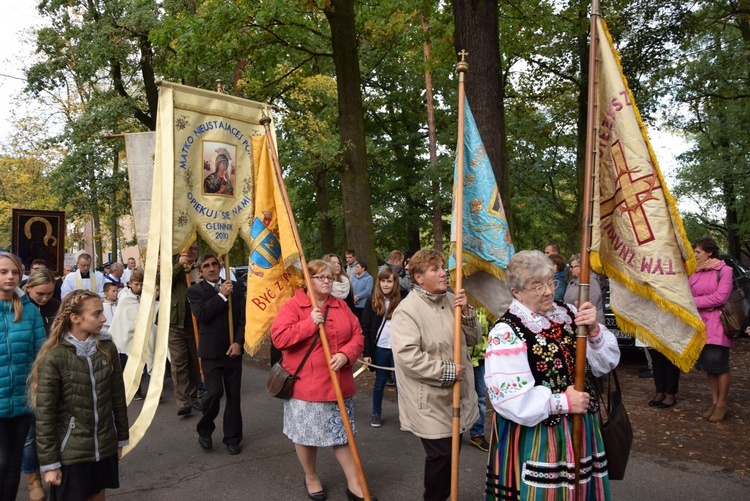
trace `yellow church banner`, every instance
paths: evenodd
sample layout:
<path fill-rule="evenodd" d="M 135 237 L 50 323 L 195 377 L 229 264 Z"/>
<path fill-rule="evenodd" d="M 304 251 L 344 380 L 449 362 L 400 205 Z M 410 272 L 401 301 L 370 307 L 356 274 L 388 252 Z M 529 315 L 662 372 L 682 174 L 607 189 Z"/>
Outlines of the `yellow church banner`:
<path fill-rule="evenodd" d="M 598 19 L 599 54 L 599 65 L 597 99 L 598 106 L 596 144 L 598 156 L 595 171 L 596 180 L 591 259 L 592 268 L 610 278 L 610 303 L 619 327 L 662 353 L 685 372 L 694 364 L 705 342 L 705 327 L 698 313 L 688 286 L 687 276 L 695 270 L 696 263 L 674 200 L 665 183 L 634 100 L 621 69 L 619 59 L 603 20 Z"/>
<path fill-rule="evenodd" d="M 271 159 L 267 138 L 263 137 L 253 137 L 255 191 L 253 219 L 250 232 L 249 256 L 247 286 L 245 345 L 246 351 L 251 355 L 255 354 L 267 337 L 272 323 L 281 307 L 303 283 L 299 252 L 295 241 L 290 218 Z"/>
<path fill-rule="evenodd" d="M 157 147 L 173 148 L 172 162 L 174 167 L 173 253 L 177 253 L 187 247 L 197 233 L 216 253 L 225 254 L 231 248 L 237 236 L 241 234 L 250 246 L 250 227 L 253 217 L 253 136 L 264 135 L 266 130 L 258 123 L 264 113 L 270 115 L 267 105 L 215 92 L 170 83 L 162 82 L 160 93 L 160 113 L 165 112 L 169 119 L 162 121 L 162 127 L 169 127 L 159 135 L 162 141 Z"/>
<path fill-rule="evenodd" d="M 253 151 L 256 146 L 260 147 L 256 136 L 265 136 L 265 128 L 258 123 L 265 113 L 270 117 L 268 106 L 228 95 L 160 81 L 159 101 L 147 239 L 143 291 L 128 361 L 123 373 L 127 403 L 131 401 L 140 383 L 150 346 L 153 346 L 153 367 L 148 367 L 151 379 L 143 406 L 130 430 L 130 444 L 122 451 L 127 454 L 142 440 L 158 408 L 165 370 L 168 347 L 169 321 L 158 322 L 155 340 L 151 338 L 156 310 L 157 289 L 162 306 L 171 304 L 172 273 L 158 273 L 159 263 L 171 263 L 173 255 L 182 252 L 195 238 L 196 231 L 216 253 L 227 254 L 239 234 L 250 247 L 252 240 L 251 226 L 254 219 L 254 161 L 263 151 Z M 254 322 L 248 318 L 248 326 Z"/>

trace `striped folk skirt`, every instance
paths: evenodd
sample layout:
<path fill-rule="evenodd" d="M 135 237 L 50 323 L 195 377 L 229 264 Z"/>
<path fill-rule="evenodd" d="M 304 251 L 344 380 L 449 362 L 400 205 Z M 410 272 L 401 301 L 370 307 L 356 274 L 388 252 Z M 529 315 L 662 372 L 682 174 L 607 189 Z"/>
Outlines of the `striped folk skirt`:
<path fill-rule="evenodd" d="M 574 501 L 575 468 L 572 436 L 573 428 L 572 419 L 564 418 L 556 425 L 550 426 L 541 423 L 533 427 L 527 427 L 507 420 L 496 414 L 492 433 L 487 475 L 485 500 L 515 500 Z M 582 461 L 580 471 L 580 488 L 583 495 L 577 499 L 592 501 L 610 499 L 606 457 L 596 414 L 584 414 L 583 420 Z"/>

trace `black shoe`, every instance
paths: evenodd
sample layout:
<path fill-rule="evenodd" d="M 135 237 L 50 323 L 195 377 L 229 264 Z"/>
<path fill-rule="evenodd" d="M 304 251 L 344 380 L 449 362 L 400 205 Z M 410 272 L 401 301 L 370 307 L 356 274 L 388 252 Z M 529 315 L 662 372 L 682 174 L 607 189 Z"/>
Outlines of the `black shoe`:
<path fill-rule="evenodd" d="M 639 370 L 639 378 L 653 378 L 653 371 L 650 369 L 646 368 Z"/>
<path fill-rule="evenodd" d="M 378 428 L 382 426 L 381 416 L 378 412 L 378 414 L 374 414 L 372 415 L 370 423 L 372 427 Z"/>
<path fill-rule="evenodd" d="M 357 496 L 350 491 L 348 487 L 347 486 L 346 491 L 347 499 L 350 501 L 364 501 L 364 497 L 361 497 Z M 377 501 L 377 498 L 373 497 L 371 497 L 371 501 Z"/>
<path fill-rule="evenodd" d="M 199 435 L 199 443 L 202 448 L 207 451 L 211 451 L 212 449 L 212 439 L 210 436 L 206 437 L 202 436 Z"/>
<path fill-rule="evenodd" d="M 663 393 L 657 393 L 654 398 L 650 401 L 649 400 L 648 405 L 654 407 L 658 407 L 661 402 L 665 399 L 666 395 Z M 660 396 L 661 394 L 661 398 L 657 398 Z"/>
<path fill-rule="evenodd" d="M 484 435 L 475 435 L 471 437 L 469 444 L 485 452 L 489 452 L 490 445 L 487 441 Z"/>
<path fill-rule="evenodd" d="M 309 490 L 307 486 L 306 478 L 303 478 L 303 482 L 307 496 L 314 501 L 326 501 L 327 497 L 324 490 L 312 493 Z"/>
<path fill-rule="evenodd" d="M 241 450 L 241 446 L 238 444 L 228 444 L 227 446 L 227 450 L 230 455 L 235 455 L 240 454 Z"/>
<path fill-rule="evenodd" d="M 190 415 L 192 411 L 191 407 L 188 406 L 180 408 L 177 412 L 177 415 L 183 417 L 181 416 L 186 416 Z"/>
<path fill-rule="evenodd" d="M 202 402 L 197 400 L 195 401 L 194 401 L 191 408 L 197 411 L 203 411 Z"/>
<path fill-rule="evenodd" d="M 677 401 L 676 397 L 673 397 L 673 402 L 668 404 L 663 401 L 662 401 L 658 403 L 658 407 L 663 409 L 665 408 L 669 408 L 673 406 L 677 403 Z"/>
<path fill-rule="evenodd" d="M 137 401 L 141 401 L 145 399 L 145 397 L 139 389 L 134 396 L 133 399 L 133 400 Z"/>

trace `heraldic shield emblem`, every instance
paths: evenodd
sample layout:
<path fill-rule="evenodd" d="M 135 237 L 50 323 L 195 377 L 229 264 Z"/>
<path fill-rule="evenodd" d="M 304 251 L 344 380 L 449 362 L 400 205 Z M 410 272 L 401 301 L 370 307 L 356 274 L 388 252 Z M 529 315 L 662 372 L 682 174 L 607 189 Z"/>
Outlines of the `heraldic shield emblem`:
<path fill-rule="evenodd" d="M 262 220 L 256 217 L 252 225 L 251 230 L 252 241 L 251 248 L 251 261 L 260 268 L 269 269 L 277 264 L 281 256 L 281 246 L 277 237 L 267 225 L 271 220 L 270 216 Z"/>

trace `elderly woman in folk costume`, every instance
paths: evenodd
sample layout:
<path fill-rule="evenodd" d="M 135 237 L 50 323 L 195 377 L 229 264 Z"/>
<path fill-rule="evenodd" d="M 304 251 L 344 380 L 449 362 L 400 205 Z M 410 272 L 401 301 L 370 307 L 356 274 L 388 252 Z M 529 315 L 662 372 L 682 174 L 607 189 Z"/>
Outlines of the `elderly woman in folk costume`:
<path fill-rule="evenodd" d="M 609 499 L 609 483 L 606 458 L 596 413 L 599 407 L 588 381 L 586 391 L 581 392 L 574 389 L 577 325 L 586 326 L 588 334 L 586 356 L 588 368 L 597 377 L 614 369 L 619 361 L 619 350 L 615 336 L 596 320 L 598 311 L 589 301 L 577 309 L 573 305 L 554 302 L 555 282 L 552 278 L 556 269 L 549 258 L 539 251 L 522 251 L 512 257 L 506 272 L 506 282 L 514 298 L 507 312 L 502 315 L 489 334 L 485 365 L 487 390 L 496 414 L 488 466 L 486 500 L 512 499 L 535 500 L 572 500 L 575 492 L 575 460 L 573 456 L 572 414 L 583 414 L 583 432 L 581 462 L 580 499 L 593 500 Z"/>

